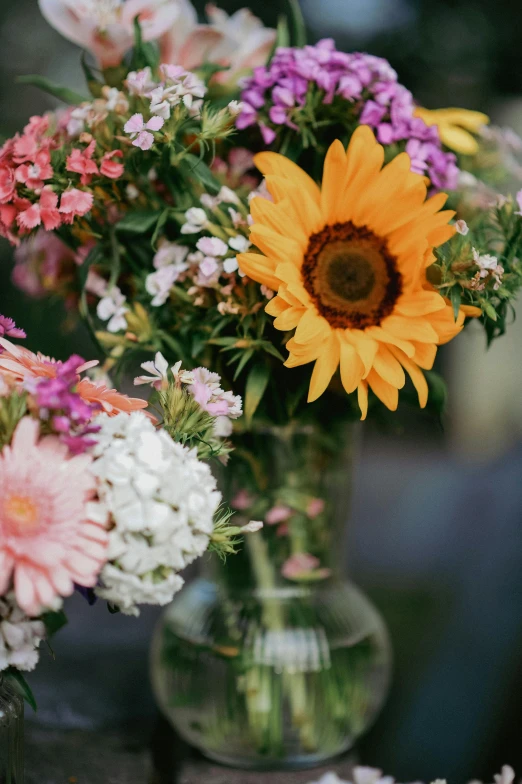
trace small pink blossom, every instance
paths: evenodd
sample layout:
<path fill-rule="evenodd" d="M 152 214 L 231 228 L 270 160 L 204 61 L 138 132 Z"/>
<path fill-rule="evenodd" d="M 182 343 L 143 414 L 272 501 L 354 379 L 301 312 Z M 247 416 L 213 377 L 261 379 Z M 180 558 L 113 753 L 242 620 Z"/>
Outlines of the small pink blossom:
<path fill-rule="evenodd" d="M 58 200 L 57 194 L 48 186 L 43 188 L 41 193 L 39 202 L 32 205 L 25 210 L 19 213 L 17 217 L 17 222 L 20 227 L 28 231 L 42 224 L 42 222 L 46 231 L 51 231 L 59 227 L 62 223 L 62 216 L 57 208 Z"/>
<path fill-rule="evenodd" d="M 241 511 L 245 510 L 251 507 L 255 500 L 256 499 L 247 492 L 244 488 L 235 495 L 231 502 L 231 507 L 236 510 Z"/>
<path fill-rule="evenodd" d="M 218 238 L 214 237 L 201 237 L 197 243 L 197 248 L 207 256 L 212 257 L 222 257 L 228 252 L 228 248 L 225 242 Z"/>
<path fill-rule="evenodd" d="M 34 156 L 34 162 L 30 164 L 26 163 L 19 166 L 16 170 L 15 175 L 16 181 L 25 185 L 28 189 L 38 191 L 44 186 L 44 181 L 50 179 L 53 175 L 53 169 L 50 162 L 50 154 L 48 150 L 41 150 Z"/>
<path fill-rule="evenodd" d="M 91 181 L 93 175 L 99 174 L 98 165 L 92 160 L 96 147 L 96 143 L 93 139 L 88 146 L 83 150 L 75 148 L 67 158 L 66 163 L 66 167 L 67 171 L 77 173 L 81 175 L 80 181 L 82 185 L 88 185 Z"/>
<path fill-rule="evenodd" d="M 0 165 L 0 203 L 4 204 L 12 200 L 12 199 L 15 194 L 16 183 L 15 178 L 15 173 L 14 169 L 7 165 Z"/>
<path fill-rule="evenodd" d="M 61 197 L 59 212 L 65 216 L 63 222 L 72 223 L 75 216 L 82 216 L 88 213 L 91 209 L 93 204 L 94 198 L 92 193 L 88 191 L 84 191 L 74 188 L 64 191 Z"/>
<path fill-rule="evenodd" d="M 164 126 L 164 118 L 157 116 L 153 116 L 146 124 L 141 113 L 136 113 L 128 120 L 124 127 L 124 131 L 131 137 L 133 145 L 145 151 L 151 148 L 154 141 L 154 135 L 149 131 L 158 131 Z"/>
<path fill-rule="evenodd" d="M 120 150 L 113 150 L 115 151 L 105 153 L 102 159 L 100 167 L 100 173 L 105 176 L 111 179 L 117 179 L 123 175 L 124 171 L 124 164 L 113 159 L 123 159 L 123 152 Z"/>
<path fill-rule="evenodd" d="M 285 522 L 291 518 L 294 512 L 291 508 L 285 505 L 280 504 L 273 507 L 268 511 L 265 517 L 265 521 L 267 525 L 275 525 L 280 523 Z"/>
<path fill-rule="evenodd" d="M 313 498 L 307 505 L 306 513 L 309 518 L 314 519 L 318 516 L 324 511 L 325 507 L 325 501 L 320 498 Z"/>
<path fill-rule="evenodd" d="M 281 572 L 286 579 L 293 580 L 300 580 L 312 577 L 315 579 L 324 579 L 330 575 L 330 570 L 325 568 L 320 569 L 320 562 L 318 558 L 308 553 L 298 553 L 291 556 L 283 565 Z"/>

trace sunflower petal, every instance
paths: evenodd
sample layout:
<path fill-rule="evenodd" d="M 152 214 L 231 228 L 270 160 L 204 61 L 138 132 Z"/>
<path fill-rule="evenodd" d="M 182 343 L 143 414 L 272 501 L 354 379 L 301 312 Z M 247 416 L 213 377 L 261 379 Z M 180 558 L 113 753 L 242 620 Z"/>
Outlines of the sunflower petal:
<path fill-rule="evenodd" d="M 405 384 L 405 376 L 403 368 L 393 354 L 392 350 L 381 344 L 378 352 L 374 360 L 373 369 L 382 379 L 398 389 L 401 389 Z"/>
<path fill-rule="evenodd" d="M 420 408 L 425 408 L 428 398 L 428 385 L 424 374 L 421 369 L 402 352 L 398 349 L 392 347 L 391 350 L 395 355 L 397 359 L 405 369 L 409 375 L 413 383 L 418 394 Z"/>
<path fill-rule="evenodd" d="M 332 333 L 329 340 L 325 344 L 324 349 L 316 361 L 312 375 L 308 397 L 308 402 L 312 402 L 318 399 L 324 392 L 327 388 L 339 364 L 340 355 L 339 342 L 336 334 Z"/>
<path fill-rule="evenodd" d="M 296 330 L 294 337 L 296 343 L 305 344 L 319 337 L 325 338 L 331 329 L 327 321 L 313 309 L 307 309 Z"/>
<path fill-rule="evenodd" d="M 277 262 L 260 254 L 250 252 L 239 254 L 237 258 L 238 264 L 242 272 L 255 281 L 264 285 L 277 292 L 281 282 L 275 275 L 275 270 Z"/>
<path fill-rule="evenodd" d="M 282 313 L 274 320 L 273 324 L 276 329 L 283 331 L 288 331 L 294 329 L 298 324 L 306 311 L 301 308 L 301 309 L 290 307 Z"/>
<path fill-rule="evenodd" d="M 339 336 L 340 348 L 340 371 L 342 384 L 347 394 L 353 393 L 360 383 L 364 372 L 364 366 L 358 354 L 352 344 L 348 343 L 344 336 Z"/>
<path fill-rule="evenodd" d="M 398 389 L 381 378 L 381 376 L 372 370 L 368 377 L 368 383 L 374 393 L 388 409 L 395 411 L 398 406 Z"/>
<path fill-rule="evenodd" d="M 368 385 L 366 381 L 361 381 L 357 388 L 358 399 L 358 403 L 361 411 L 361 420 L 365 420 L 367 416 L 368 408 Z"/>
<path fill-rule="evenodd" d="M 263 152 L 257 154 L 254 158 L 254 163 L 263 175 L 275 175 L 296 183 L 303 189 L 307 191 L 318 205 L 320 202 L 320 191 L 318 186 L 308 174 L 299 166 L 281 154 L 269 152 Z"/>
<path fill-rule="evenodd" d="M 344 147 L 340 140 L 336 140 L 330 145 L 325 159 L 322 185 L 321 190 L 321 207 L 322 213 L 326 222 L 334 223 L 337 218 L 337 212 L 339 204 L 339 196 L 340 184 L 344 184 L 344 179 L 347 167 L 347 161 L 346 152 Z"/>

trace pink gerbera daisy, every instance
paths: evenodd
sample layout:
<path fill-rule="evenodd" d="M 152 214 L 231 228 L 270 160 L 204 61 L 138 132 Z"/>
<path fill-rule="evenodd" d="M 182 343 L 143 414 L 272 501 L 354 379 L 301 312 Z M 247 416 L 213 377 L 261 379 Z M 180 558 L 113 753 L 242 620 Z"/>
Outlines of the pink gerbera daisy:
<path fill-rule="evenodd" d="M 4 594 L 13 581 L 18 604 L 29 616 L 37 616 L 43 609 L 60 607 L 62 597 L 72 594 L 75 583 L 92 588 L 106 559 L 108 537 L 99 505 L 94 502 L 95 480 L 89 469 L 93 457 L 84 454 L 69 458 L 67 448 L 54 435 L 39 439 L 39 422 L 25 416 L 17 426 L 11 445 L 5 447 L 0 455 L 0 595 Z"/>

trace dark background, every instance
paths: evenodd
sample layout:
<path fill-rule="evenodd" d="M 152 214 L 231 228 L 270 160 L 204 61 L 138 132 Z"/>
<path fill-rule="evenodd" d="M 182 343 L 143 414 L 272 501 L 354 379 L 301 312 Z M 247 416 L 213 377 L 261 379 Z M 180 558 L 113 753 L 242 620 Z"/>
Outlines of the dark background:
<path fill-rule="evenodd" d="M 403 781 L 447 777 L 457 783 L 476 777 L 489 780 L 505 761 L 522 771 L 522 475 L 521 329 L 516 325 L 505 341 L 486 354 L 482 335 L 473 332 L 441 351 L 441 368 L 446 371 L 452 400 L 443 428 L 416 412 L 400 411 L 396 429 L 383 435 L 367 426 L 355 486 L 355 502 L 348 531 L 347 552 L 352 577 L 370 593 L 389 624 L 396 653 L 394 685 L 389 703 L 373 729 L 358 747 L 362 763 L 379 766 Z M 387 57 L 420 103 L 428 107 L 459 106 L 485 111 L 497 122 L 522 130 L 522 6 L 508 0 L 464 2 L 429 0 L 302 0 L 311 40 L 333 35 L 339 48 L 364 50 Z M 46 655 L 32 680 L 40 708 L 36 721 L 42 726 L 93 729 L 118 726 L 149 733 L 155 719 L 147 674 L 147 648 L 157 613 L 149 610 L 138 620 L 109 616 L 101 605 L 91 611 L 76 596 L 69 605 L 71 624 L 55 641 L 56 661 Z M 14 84 L 17 74 L 40 73 L 73 87 L 82 85 L 78 50 L 49 28 L 40 16 L 35 0 L 0 3 L 0 132 L 6 137 L 24 125 L 29 115 L 43 112 L 53 102 L 33 88 Z M 27 346 L 63 358 L 75 351 L 91 359 L 95 352 L 82 328 L 64 327 L 61 303 L 31 302 L 10 286 L 11 251 L 5 242 L 0 246 L 0 312 L 14 317 L 28 332 Z M 252 1 L 252 9 L 273 26 L 285 3 Z M 242 3 L 222 0 L 221 7 L 235 11 Z"/>

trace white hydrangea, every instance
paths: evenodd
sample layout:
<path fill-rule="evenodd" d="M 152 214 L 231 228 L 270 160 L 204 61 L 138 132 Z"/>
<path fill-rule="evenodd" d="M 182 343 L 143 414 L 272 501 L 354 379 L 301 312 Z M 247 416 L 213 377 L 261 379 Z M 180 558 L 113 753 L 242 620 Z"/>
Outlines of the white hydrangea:
<path fill-rule="evenodd" d="M 46 635 L 45 627 L 42 621 L 30 619 L 18 606 L 13 593 L 0 598 L 0 672 L 10 667 L 25 671 L 33 671 L 39 659 L 38 647 Z"/>
<path fill-rule="evenodd" d="M 214 515 L 222 499 L 209 466 L 198 459 L 196 452 L 173 441 L 166 431 L 157 429 L 141 411 L 112 417 L 100 415 L 96 421 L 101 427 L 94 450 L 95 458 L 92 469 L 98 480 L 100 500 L 105 510 L 111 514 L 113 527 L 109 535 L 108 563 L 102 570 L 97 595 L 118 606 L 126 614 L 138 615 L 138 604 L 168 604 L 184 582 L 179 572 L 207 550 L 214 523 Z"/>

